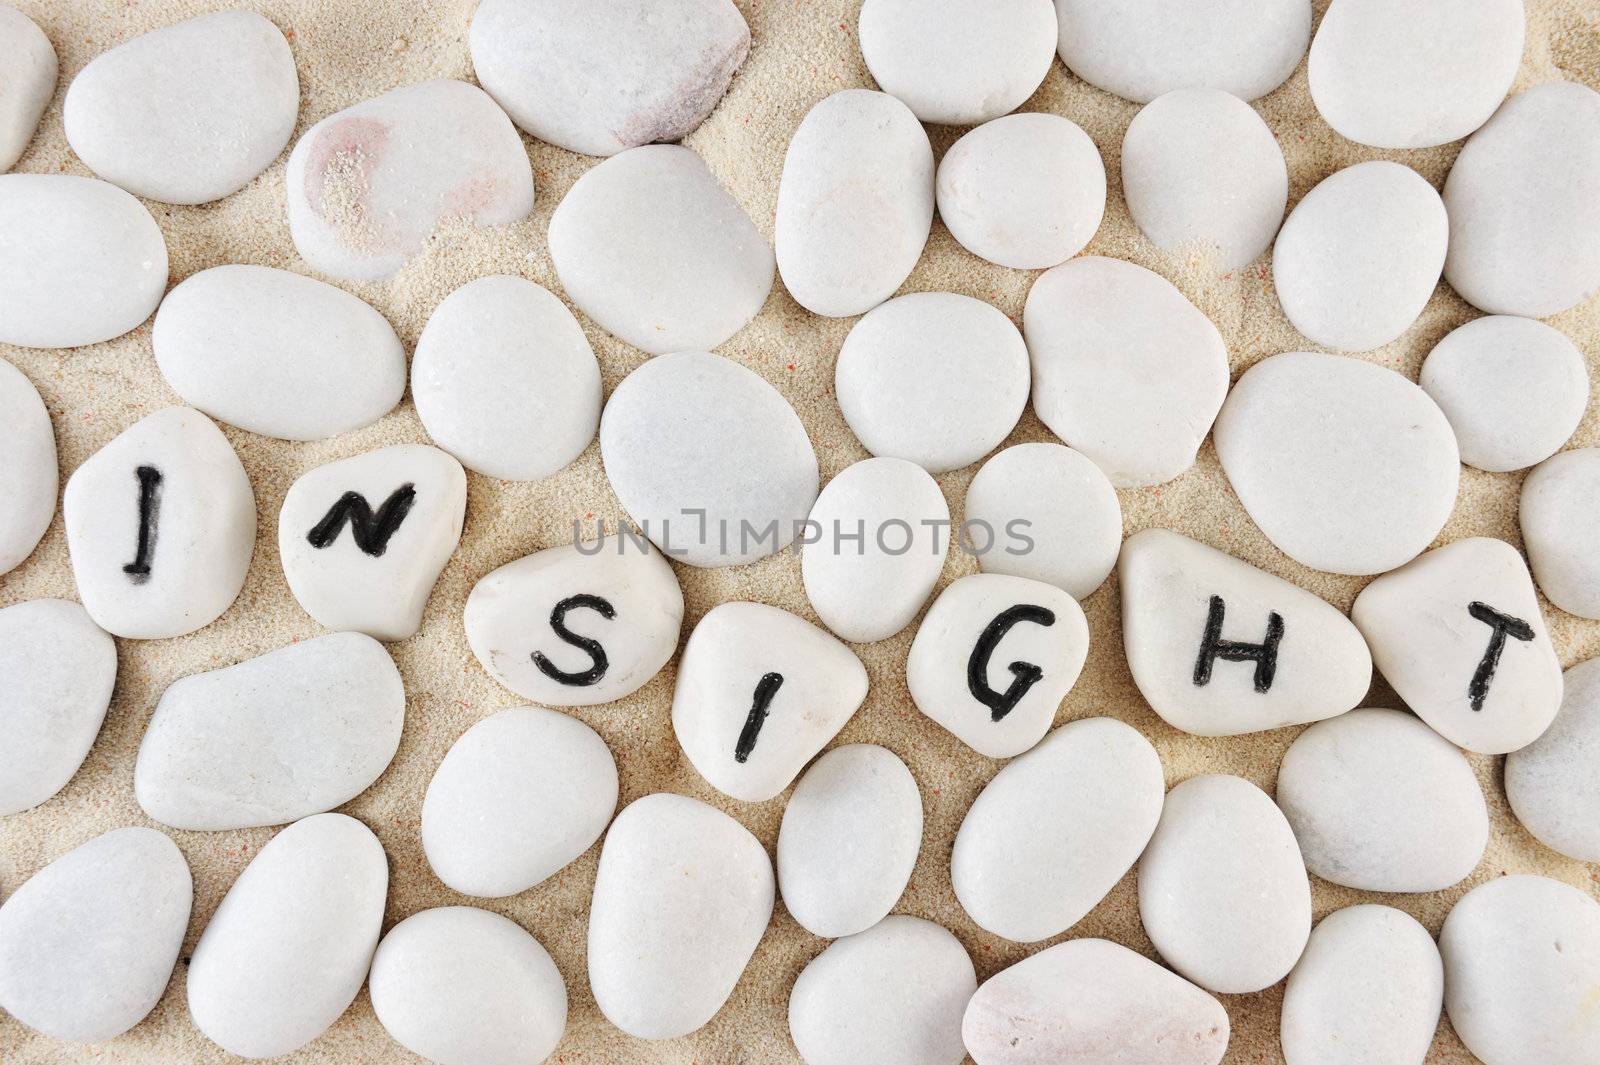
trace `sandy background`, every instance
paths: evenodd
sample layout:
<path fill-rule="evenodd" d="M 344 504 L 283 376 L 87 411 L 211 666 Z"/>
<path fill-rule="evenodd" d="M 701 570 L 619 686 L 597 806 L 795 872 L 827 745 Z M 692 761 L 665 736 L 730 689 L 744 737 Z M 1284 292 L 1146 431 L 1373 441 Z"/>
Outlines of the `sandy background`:
<path fill-rule="evenodd" d="M 472 474 L 465 537 L 438 582 L 420 634 L 391 647 L 409 691 L 406 731 L 394 763 L 371 789 L 343 808 L 379 834 L 393 868 L 385 927 L 427 907 L 474 902 L 446 890 L 426 865 L 418 834 L 422 792 L 446 749 L 469 725 L 519 700 L 493 682 L 470 655 L 459 619 L 470 586 L 491 569 L 535 550 L 570 542 L 573 519 L 620 516 L 595 447 L 547 482 L 517 485 Z M 427 441 L 409 399 L 377 424 L 327 442 L 293 445 L 224 426 L 250 475 L 260 511 L 257 549 L 243 594 L 221 620 L 181 640 L 119 641 L 120 674 L 106 723 L 83 768 L 61 794 L 35 810 L 0 820 L 0 892 L 7 894 L 51 859 L 112 827 L 148 823 L 132 797 L 133 757 L 156 699 L 175 678 L 241 661 L 321 631 L 290 596 L 275 550 L 276 513 L 292 480 L 318 465 L 391 443 Z M 518 921 L 548 946 L 567 981 L 572 1013 L 556 1062 L 775 1063 L 798 1060 L 787 1033 L 786 1000 L 795 975 L 824 947 L 781 908 L 728 1005 L 701 1032 L 653 1045 L 621 1035 L 596 1010 L 585 979 L 585 923 L 599 846 L 545 883 L 512 899 L 478 903 Z M 808 107 L 834 90 L 871 84 L 855 40 L 856 0 L 737 0 L 754 31 L 753 51 L 716 114 L 688 140 L 769 235 L 785 146 Z M 249 3 L 290 35 L 303 88 L 298 133 L 332 112 L 395 87 L 437 77 L 473 78 L 465 38 L 475 0 L 258 0 Z M 1031 952 L 976 929 L 949 888 L 948 851 L 961 817 L 1000 764 L 976 755 L 915 710 L 902 679 L 913 628 L 860 652 L 871 674 L 871 694 L 837 742 L 873 741 L 895 750 L 916 774 L 927 813 L 922 854 L 899 909 L 953 929 L 985 978 Z M 1105 224 L 1087 252 L 1131 259 L 1172 279 L 1224 332 L 1235 376 L 1264 356 L 1307 347 L 1278 310 L 1266 259 L 1231 275 L 1158 253 L 1130 224 L 1118 183 L 1120 139 L 1138 107 L 1081 83 L 1058 63 L 1026 109 L 1064 114 L 1083 125 L 1103 151 L 1112 188 Z M 544 242 L 551 210 L 592 161 L 525 138 L 538 183 L 534 215 L 515 227 L 440 232 L 428 252 L 387 283 L 348 287 L 386 314 L 410 349 L 432 308 L 457 286 L 486 273 L 519 273 L 560 293 Z M 146 325 L 113 342 L 65 352 L 0 348 L 38 387 L 52 414 L 64 476 L 139 417 L 179 401 L 156 371 Z M 1228 739 L 1198 739 L 1165 726 L 1137 695 L 1122 654 L 1115 579 L 1085 601 L 1093 642 L 1087 667 L 1056 721 L 1106 713 L 1132 723 L 1158 746 L 1170 785 L 1201 772 L 1237 772 L 1269 790 L 1295 729 Z M 778 285 L 759 318 L 720 349 L 771 381 L 801 413 L 827 478 L 867 455 L 845 425 L 831 392 L 834 358 L 852 320 L 823 320 L 801 310 Z M 1173 527 L 1301 584 L 1347 610 L 1363 581 L 1310 572 L 1272 548 L 1237 503 L 1208 442 L 1194 470 L 1162 488 L 1121 493 L 1126 529 Z M 628 700 L 574 713 L 599 731 L 618 757 L 625 802 L 660 789 L 696 796 L 729 811 L 772 848 L 785 800 L 743 805 L 721 797 L 701 780 L 671 737 L 672 666 Z M 245 261 L 307 272 L 288 238 L 283 183 L 285 153 L 266 173 L 226 201 L 203 207 L 150 206 L 170 245 L 172 285 L 205 267 Z M 13 1065 L 65 1062 L 215 1062 L 229 1059 L 189 1024 L 181 962 L 159 1007 L 129 1034 L 97 1048 L 64 1047 L 0 1016 L 0 1061 Z M 42 25 L 61 57 L 61 89 L 95 55 L 144 31 L 224 6 L 223 0 L 9 0 Z M 1373 157 L 1400 159 L 1440 186 L 1459 147 L 1384 154 L 1341 140 L 1315 114 L 1302 65 L 1286 85 L 1256 104 L 1282 142 L 1291 169 L 1291 203 L 1333 170 Z M 1473 878 L 1447 893 L 1383 898 L 1437 930 L 1450 905 L 1472 885 L 1507 872 L 1542 872 L 1600 894 L 1600 868 L 1566 860 L 1537 845 L 1507 813 L 1498 759 L 1475 756 L 1495 826 L 1489 851 Z M 1600 4 L 1593 0 L 1528 0 L 1530 26 L 1518 88 L 1561 77 L 1600 87 Z M 952 290 L 991 301 L 1018 321 L 1033 274 L 991 266 L 964 252 L 937 221 L 927 252 L 905 290 Z M 679 570 L 691 623 L 720 601 L 743 598 L 772 603 L 810 617 L 795 556 L 783 555 L 732 571 Z M 211 833 L 170 832 L 192 865 L 197 894 L 184 957 L 232 881 L 275 829 Z M 1515 514 L 1521 476 L 1464 472 L 1457 509 L 1440 542 L 1481 534 L 1520 543 Z M 416 1061 L 385 1035 L 363 993 L 330 1032 L 286 1061 L 358 1063 Z M 32 558 L 0 581 L 0 605 L 75 593 L 59 517 Z M 1235 1032 L 1227 1061 L 1276 1063 L 1281 985 L 1257 995 L 1225 997 Z M 1476 314 L 1443 286 L 1402 340 L 1364 357 L 1413 376 L 1433 343 Z M 1130 874 L 1070 935 L 1109 937 L 1150 955 Z M 64 143 L 59 91 L 18 171 L 88 173 Z M 1545 608 L 1562 660 L 1569 665 L 1600 652 L 1600 626 Z M 644 357 L 581 318 L 611 390 Z M 1553 320 L 1600 361 L 1600 299 Z M 1317 916 L 1372 896 L 1313 881 Z M 1444 1021 L 1430 1061 L 1471 1061 Z M 975 466 L 939 477 L 956 517 Z M 1600 445 L 1600 420 L 1593 405 L 1571 446 Z M 1050 438 L 1029 411 L 1009 442 Z M 972 559 L 951 555 L 944 583 L 975 569 Z M 961 131 L 933 128 L 939 154 Z M 1397 704 L 1381 681 L 1370 703 Z"/>

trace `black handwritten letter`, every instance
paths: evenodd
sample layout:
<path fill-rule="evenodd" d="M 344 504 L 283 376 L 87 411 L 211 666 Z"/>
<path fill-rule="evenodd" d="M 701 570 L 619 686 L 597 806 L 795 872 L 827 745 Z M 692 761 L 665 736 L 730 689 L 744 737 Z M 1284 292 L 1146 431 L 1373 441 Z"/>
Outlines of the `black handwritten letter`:
<path fill-rule="evenodd" d="M 741 764 L 746 763 L 756 746 L 759 734 L 770 711 L 771 703 L 784 682 L 783 675 L 776 673 L 767 673 L 759 681 L 754 693 L 752 706 L 737 741 L 735 752 L 735 761 Z"/>
<path fill-rule="evenodd" d="M 1044 674 L 1040 666 L 1025 662 L 1011 662 L 1008 668 L 1015 678 L 1004 693 L 997 692 L 988 684 L 987 675 L 989 660 L 1000 642 L 1013 626 L 1024 621 L 1048 627 L 1055 623 L 1055 614 L 1047 608 L 1031 605 L 1017 605 L 1006 610 L 992 620 L 983 632 L 969 657 L 967 672 L 969 690 L 976 699 L 991 710 L 992 721 L 1000 722 L 1012 711 Z"/>
<path fill-rule="evenodd" d="M 577 687 L 590 686 L 598 682 L 605 674 L 609 666 L 608 658 L 602 645 L 597 641 L 573 632 L 565 625 L 566 614 L 575 609 L 591 609 L 609 621 L 617 616 L 615 607 L 608 601 L 596 595 L 579 594 L 561 600 L 555 605 L 550 618 L 550 626 L 562 641 L 586 652 L 590 657 L 592 663 L 589 669 L 578 673 L 572 673 L 561 670 L 540 651 L 532 652 L 532 659 L 539 670 L 548 677 L 564 685 Z"/>
<path fill-rule="evenodd" d="M 1470 615 L 1491 628 L 1491 635 L 1487 649 L 1469 684 L 1469 695 L 1471 710 L 1482 711 L 1504 649 L 1507 635 L 1524 642 L 1534 640 L 1535 632 L 1527 622 L 1499 612 L 1481 602 L 1474 602 L 1468 607 Z"/>
<path fill-rule="evenodd" d="M 1269 613 L 1266 635 L 1262 644 L 1250 644 L 1222 639 L 1221 635 L 1225 614 L 1225 601 L 1219 596 L 1211 596 L 1208 617 L 1193 676 L 1195 686 L 1205 686 L 1210 682 L 1214 664 L 1217 659 L 1234 662 L 1254 661 L 1254 688 L 1259 693 L 1268 693 L 1275 678 L 1277 653 L 1285 631 L 1284 619 L 1275 612 Z"/>
<path fill-rule="evenodd" d="M 142 584 L 149 580 L 158 522 L 160 498 L 163 475 L 158 469 L 150 466 L 140 466 L 135 470 L 140 489 L 137 543 L 135 560 L 123 566 L 123 570 L 134 584 Z"/>
<path fill-rule="evenodd" d="M 307 540 L 314 548 L 323 549 L 335 543 L 348 520 L 352 535 L 359 549 L 371 557 L 381 557 L 385 552 L 389 541 L 405 519 L 415 500 L 416 492 L 413 484 L 407 483 L 394 491 L 374 514 L 364 496 L 354 491 L 346 492 L 307 534 Z"/>

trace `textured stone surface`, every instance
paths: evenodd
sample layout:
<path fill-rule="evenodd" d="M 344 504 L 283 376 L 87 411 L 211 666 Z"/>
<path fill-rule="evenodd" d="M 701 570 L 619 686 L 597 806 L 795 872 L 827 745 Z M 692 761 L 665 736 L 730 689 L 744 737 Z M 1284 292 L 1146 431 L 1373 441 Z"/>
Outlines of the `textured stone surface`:
<path fill-rule="evenodd" d="M 16 568 L 30 556 L 54 519 L 59 479 L 57 452 L 50 415 L 32 382 L 10 363 L 0 358 L 0 451 L 7 459 L 0 467 L 0 495 L 8 504 L 0 513 L 0 575 Z"/>
<path fill-rule="evenodd" d="M 0 172 L 7 170 L 16 162 L 27 147 L 55 90 L 58 70 L 57 56 L 48 38 L 34 22 L 14 8 L 0 6 Z"/>
<path fill-rule="evenodd" d="M 1555 607 L 1584 618 L 1600 619 L 1600 448 L 1582 448 L 1557 454 L 1539 465 L 1524 479 L 1520 501 L 1520 526 L 1531 569 L 1541 591 Z"/>
<path fill-rule="evenodd" d="M 1523 826 L 1545 845 L 1580 861 L 1600 862 L 1600 660 L 1590 658 L 1565 672 L 1562 708 L 1552 724 L 1537 740 L 1506 757 L 1505 788 L 1512 810 Z"/>

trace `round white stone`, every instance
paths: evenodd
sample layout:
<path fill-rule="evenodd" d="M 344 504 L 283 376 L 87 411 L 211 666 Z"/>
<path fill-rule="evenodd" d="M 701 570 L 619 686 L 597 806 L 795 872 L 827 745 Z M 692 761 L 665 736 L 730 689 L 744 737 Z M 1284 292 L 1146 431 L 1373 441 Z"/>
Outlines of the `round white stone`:
<path fill-rule="evenodd" d="M 400 674 L 382 645 L 361 633 L 337 633 L 291 645 L 232 666 L 182 678 L 164 691 L 141 744 L 134 772 L 134 793 L 150 817 L 174 828 L 211 831 L 281 824 L 337 807 L 365 790 L 387 767 L 398 747 L 404 721 L 405 693 Z"/>
<path fill-rule="evenodd" d="M 0 512 L 0 574 L 9 573 L 29 557 L 53 521 L 59 484 L 57 452 L 49 413 L 32 382 L 10 363 L 0 358 L 0 454 L 7 456 L 0 466 L 0 497 L 8 502 Z M 0 20 L 7 9 L 0 7 Z"/>
<path fill-rule="evenodd" d="M 1422 367 L 1419 382 L 1445 413 L 1456 435 L 1464 463 L 1491 472 L 1509 472 L 1533 466 L 1559 451 L 1577 428 L 1589 403 L 1590 381 L 1583 354 L 1564 334 L 1535 320 L 1508 316 L 1493 316 L 1475 320 L 1453 331 L 1432 350 Z"/>
<path fill-rule="evenodd" d="M 0 751 L 0 816 L 13 814 L 44 803 L 66 786 L 83 762 L 102 726 L 118 672 L 115 642 L 95 625 L 79 603 L 56 599 L 38 599 L 0 609 L 0 731 L 7 739 Z"/>
<path fill-rule="evenodd" d="M 1541 591 L 1558 608 L 1584 618 L 1600 619 L 1600 448 L 1584 448 L 1557 454 L 1534 469 L 1524 482 L 1520 499 L 1520 525 L 1531 569 Z"/>
<path fill-rule="evenodd" d="M 1226 475 L 1249 515 L 1276 546 L 1299 563 L 1324 571 L 1354 575 L 1378 574 L 1402 566 L 1426 548 L 1440 532 L 1454 507 L 1460 474 L 1458 446 L 1445 415 L 1421 389 L 1391 369 L 1344 356 L 1298 352 L 1273 356 L 1253 366 L 1238 380 L 1216 422 L 1214 443 Z"/>
<path fill-rule="evenodd" d="M 1577 888 L 1540 876 L 1505 876 L 1479 886 L 1458 902 L 1445 921 L 1438 940 L 1445 971 L 1445 1004 L 1452 1025 L 1466 1047 L 1488 1065 L 1586 1065 L 1600 1059 L 1600 1015 L 1594 1008 L 1595 988 L 1600 985 L 1600 903 Z"/>
<path fill-rule="evenodd" d="M 956 240 L 974 254 L 996 264 L 1018 269 L 1037 269 L 1055 266 L 1080 252 L 1100 228 L 1106 205 L 1106 176 L 1097 146 L 1079 126 L 1062 116 L 1030 112 L 998 119 L 966 133 L 945 153 L 936 173 L 936 197 L 939 214 Z"/>
<path fill-rule="evenodd" d="M 160 301 L 168 278 L 168 255 L 163 235 L 147 209 L 122 189 L 97 179 L 59 174 L 0 174 L 0 229 L 7 237 L 0 245 L 0 343 L 42 348 L 65 348 L 92 344 L 118 337 L 145 322 Z"/>
<path fill-rule="evenodd" d="M 152 413 L 125 430 L 85 461 L 69 478 L 63 494 L 63 521 L 75 580 L 82 603 L 99 626 L 122 638 L 159 639 L 184 635 L 204 627 L 227 610 L 241 591 L 254 548 L 256 519 L 254 492 L 238 457 L 222 432 L 207 417 L 187 407 L 171 407 Z"/>
<path fill-rule="evenodd" d="M 13 892 L 0 909 L 0 1005 L 16 1020 L 58 1040 L 98 1044 L 126 1032 L 149 1014 L 167 988 L 186 931 L 192 903 L 192 879 L 182 853 L 168 837 L 152 829 L 133 827 L 114 830 L 79 846 L 49 864 Z"/>
<path fill-rule="evenodd" d="M 1029 390 L 1028 350 L 1019 331 L 1001 311 L 986 302 L 955 293 L 927 292 L 899 296 L 867 313 L 849 332 L 836 362 L 835 391 L 846 422 L 873 455 L 905 459 L 937 474 L 971 464 L 998 446 L 1012 432 L 1026 404 Z"/>
<path fill-rule="evenodd" d="M 599 839 L 616 808 L 619 784 L 615 761 L 603 740 L 587 725 L 563 713 L 539 707 L 505 709 L 475 724 L 452 745 L 428 786 L 421 812 L 421 841 L 430 865 L 445 885 L 466 895 L 495 898 L 510 896 L 541 883 L 584 853 Z"/>
<path fill-rule="evenodd" d="M 884 747 L 856 743 L 837 748 L 820 757 L 800 779 L 784 809 L 777 844 L 777 876 L 785 907 L 800 925 L 818 937 L 833 939 L 867 931 L 888 915 L 900 899 L 911 876 L 921 844 L 924 814 L 916 781 L 900 759 Z"/>
<path fill-rule="evenodd" d="M 1298 65 L 1310 39 L 1312 18 L 1311 0 L 1188 0 L 1180 5 L 1163 0 L 1122 0 L 1114 5 L 1095 0 L 1056 0 L 1059 22 L 1059 53 L 1069 70 L 1091 84 L 1141 104 L 1175 89 L 1215 87 L 1249 102 L 1282 85 Z"/>
<path fill-rule="evenodd" d="M 657 550 L 631 532 L 625 534 L 547 549 L 507 564 L 482 577 L 469 593 L 463 616 L 468 643 L 477 659 L 496 681 L 522 697 L 553 706 L 596 705 L 627 697 L 650 681 L 675 653 L 684 613 L 683 594 L 671 567 Z"/>
<path fill-rule="evenodd" d="M 455 290 L 436 307 L 417 341 L 411 372 L 412 396 L 428 436 L 472 470 L 499 479 L 530 482 L 552 476 L 575 460 L 594 438 L 601 410 L 601 378 L 594 352 L 571 311 L 551 292 L 521 277 L 498 275 L 479 278 Z"/>
<path fill-rule="evenodd" d="M 1369 161 L 1338 171 L 1315 186 L 1293 209 L 1280 232 L 1273 250 L 1273 279 L 1284 313 L 1301 333 L 1318 344 L 1344 352 L 1366 352 L 1399 338 L 1416 321 L 1438 283 L 1445 260 L 1450 225 L 1438 193 L 1415 170 L 1389 161 Z"/>
<path fill-rule="evenodd" d="M 368 983 L 373 1009 L 390 1036 L 411 1052 L 443 1065 L 533 1065 L 553 1054 L 565 1030 L 568 1006 L 565 983 L 545 948 L 530 934 L 505 917 L 478 908 L 454 906 L 424 910 L 400 922 L 385 935 L 374 956 Z"/>
<path fill-rule="evenodd" d="M 378 311 L 353 295 L 309 277 L 270 267 L 238 264 L 210 268 L 189 277 L 164 298 L 153 322 L 151 343 L 158 366 L 170 386 L 188 404 L 221 421 L 265 435 L 292 440 L 320 440 L 365 426 L 384 416 L 399 403 L 406 385 L 405 350 L 393 329 Z"/>
<path fill-rule="evenodd" d="M 716 348 L 744 327 L 765 304 L 773 283 L 774 253 L 746 213 L 693 151 L 673 144 L 632 148 L 590 169 L 572 186 L 551 217 L 548 236 L 550 254 L 565 292 L 579 309 L 615 336 L 651 354 Z"/>
<path fill-rule="evenodd" d="M 855 89 L 836 92 L 815 105 L 797 128 L 788 147 L 778 194 L 775 224 L 776 261 L 787 291 L 803 308 L 828 317 L 846 317 L 864 313 L 891 297 L 913 270 L 928 240 L 935 203 L 934 161 L 927 135 L 913 113 L 900 101 L 883 93 Z"/>
<path fill-rule="evenodd" d="M 587 956 L 589 980 L 597 1004 L 605 1017 L 627 1034 L 643 1039 L 677 1038 L 703 1027 L 726 1002 L 771 920 L 774 898 L 773 868 L 761 843 L 734 819 L 695 799 L 658 792 L 635 801 L 620 813 L 605 838 L 596 878 L 588 928 Z"/>
<path fill-rule="evenodd" d="M 257 853 L 221 901 L 193 951 L 187 977 L 188 1010 L 199 1031 L 228 1052 L 249 1058 L 268 1058 L 288 1054 L 323 1034 L 351 1004 L 366 978 L 381 929 L 387 895 L 388 863 L 380 842 L 362 823 L 342 814 L 328 813 L 306 818 L 281 831 Z"/>
<path fill-rule="evenodd" d="M 631 0 L 484 0 L 472 18 L 469 42 L 473 67 L 479 81 L 520 127 L 543 141 L 583 154 L 606 156 L 652 141 L 677 141 L 695 130 L 717 105 L 749 51 L 751 33 L 731 0 L 677 0 L 668 6 L 643 6 Z"/>
<path fill-rule="evenodd" d="M 1075 939 L 1045 949 L 987 979 L 968 1004 L 963 1023 L 963 1041 L 977 1065 L 1101 1065 L 1109 1061 L 1155 1065 L 1218 1065 L 1226 1050 L 1231 1029 L 1224 1006 L 1200 988 L 1121 945 L 1101 939 Z"/>
<path fill-rule="evenodd" d="M 1196 250 L 1213 258 L 1219 271 L 1235 271 L 1255 261 L 1273 241 L 1284 218 L 1288 192 L 1287 166 L 1277 139 L 1253 107 L 1220 89 L 1192 88 L 1167 92 L 1144 107 L 1129 126 L 1123 141 L 1121 167 L 1124 194 L 1133 219 L 1145 236 L 1163 250 L 1174 254 Z"/>
<path fill-rule="evenodd" d="M 911 916 L 890 916 L 866 931 L 840 939 L 829 946 L 800 972 L 790 995 L 788 1011 L 789 1031 L 805 1065 L 960 1065 L 965 1056 L 961 1030 L 964 1010 L 977 987 L 975 969 L 964 947 L 951 933 L 934 923 Z"/>
<path fill-rule="evenodd" d="M 1445 890 L 1470 875 L 1482 857 L 1490 835 L 1487 808 L 1473 769 L 1459 750 L 1412 715 L 1388 709 L 1361 709 L 1314 725 L 1301 734 L 1285 753 L 1278 776 L 1276 798 L 1295 833 L 1308 870 L 1335 884 L 1375 892 L 1428 892 Z"/>
<path fill-rule="evenodd" d="M 632 372 L 613 392 L 601 416 L 600 445 L 605 472 L 624 509 L 646 535 L 669 556 L 695 567 L 741 565 L 780 551 L 796 538 L 817 497 L 819 476 L 816 457 L 803 424 L 783 396 L 756 372 L 720 356 L 701 351 L 655 357 Z"/>
<path fill-rule="evenodd" d="M 1370 904 L 1347 907 L 1326 916 L 1313 932 L 1305 952 L 1288 980 L 1281 1015 L 1281 1042 L 1287 1065 L 1350 1065 L 1355 1062 L 1389 1065 L 1424 1065 L 1439 1021 L 1444 987 L 1443 965 L 1431 934 L 1411 916 L 1392 907 Z"/>
<path fill-rule="evenodd" d="M 1094 461 L 1118 488 L 1144 487 L 1171 481 L 1190 467 L 1228 391 L 1227 346 L 1215 326 L 1170 282 L 1141 266 L 1105 257 L 1086 257 L 1065 263 L 1040 276 L 1029 293 L 1024 310 L 1024 328 L 1033 368 L 1033 403 L 1039 418 L 1062 440 Z"/>
<path fill-rule="evenodd" d="M 481 89 L 458 80 L 440 79 L 400 87 L 324 118 L 302 134 L 288 160 L 285 181 L 290 232 L 298 252 L 316 271 L 347 281 L 375 281 L 391 276 L 425 249 L 437 226 L 447 223 L 489 226 L 519 221 L 533 208 L 534 186 L 530 161 L 521 139 L 503 111 Z"/>
<path fill-rule="evenodd" d="M 1489 313 L 1545 318 L 1570 308 L 1600 289 L 1600 245 L 1588 238 L 1600 225 L 1600 94 L 1574 81 L 1545 82 L 1510 98 L 1462 149 L 1444 186 L 1444 201 L 1449 213 L 1450 233 L 1445 278 L 1467 302 Z"/>
<path fill-rule="evenodd" d="M 54 92 L 58 73 L 57 57 L 49 39 L 37 25 L 20 12 L 8 6 L 0 6 L 0 173 L 14 165 L 28 145 Z"/>
<path fill-rule="evenodd" d="M 986 931 L 1026 944 L 1048 939 L 1070 929 L 1095 907 L 1133 866 L 1155 829 L 1166 791 L 1160 759 L 1151 744 L 1133 728 L 1109 717 L 1076 720 L 1056 730 L 1035 748 L 1007 764 L 980 793 L 959 828 L 951 858 L 951 877 L 957 898 L 974 921 Z"/>
<path fill-rule="evenodd" d="M 1505 787 L 1514 815 L 1544 845 L 1582 862 L 1600 862 L 1600 659 L 1591 659 L 1568 669 L 1564 675 L 1564 695 L 1560 711 L 1550 728 L 1533 743 L 1507 756 L 1505 767 Z"/>
<path fill-rule="evenodd" d="M 672 703 L 672 725 L 680 746 L 702 778 L 723 793 L 745 802 L 765 802 L 785 790 L 810 760 L 837 735 L 864 700 L 868 689 L 867 671 L 851 649 L 826 632 L 779 608 L 751 602 L 724 602 L 701 618 L 685 644 Z M 763 715 L 752 718 L 763 692 L 767 695 Z"/>
<path fill-rule="evenodd" d="M 1524 0 L 1434 0 L 1397 4 L 1382 0 L 1339 0 L 1322 19 L 1309 53 L 1309 87 L 1318 112 L 1336 132 L 1359 143 L 1381 148 L 1404 149 L 1432 147 L 1465 137 L 1483 125 L 1507 96 L 1522 59 L 1525 25 Z"/>
<path fill-rule="evenodd" d="M 230 10 L 193 18 L 146 33 L 97 56 L 75 76 L 64 98 L 63 121 L 71 149 L 100 177 L 148 199 L 177 204 L 199 204 L 220 199 L 242 188 L 276 159 L 292 134 L 299 108 L 299 84 L 292 52 L 285 37 L 272 22 L 250 11 Z"/>
<path fill-rule="evenodd" d="M 1139 864 L 1138 885 L 1141 921 L 1155 948 L 1176 971 L 1208 990 L 1225 994 L 1253 993 L 1270 986 L 1288 974 L 1300 957 L 1311 931 L 1311 898 L 1308 878 L 1293 831 L 1276 805 L 1262 790 L 1240 777 L 1202 774 L 1178 785 L 1168 793 L 1158 826 Z"/>

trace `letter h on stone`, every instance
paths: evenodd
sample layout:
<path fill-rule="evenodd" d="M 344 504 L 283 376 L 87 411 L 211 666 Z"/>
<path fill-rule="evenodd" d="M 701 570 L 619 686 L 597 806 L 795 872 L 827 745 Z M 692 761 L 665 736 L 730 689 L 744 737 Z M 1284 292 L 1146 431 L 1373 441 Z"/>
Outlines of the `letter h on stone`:
<path fill-rule="evenodd" d="M 1269 613 L 1266 635 L 1261 644 L 1251 644 L 1221 639 L 1226 607 L 1222 597 L 1213 595 L 1210 599 L 1207 621 L 1193 674 L 1194 685 L 1204 687 L 1211 679 L 1216 659 L 1233 662 L 1255 662 L 1254 687 L 1259 694 L 1269 692 L 1275 678 L 1278 651 L 1285 632 L 1284 619 L 1275 612 Z"/>

